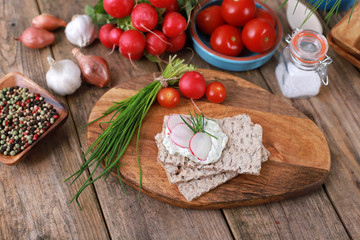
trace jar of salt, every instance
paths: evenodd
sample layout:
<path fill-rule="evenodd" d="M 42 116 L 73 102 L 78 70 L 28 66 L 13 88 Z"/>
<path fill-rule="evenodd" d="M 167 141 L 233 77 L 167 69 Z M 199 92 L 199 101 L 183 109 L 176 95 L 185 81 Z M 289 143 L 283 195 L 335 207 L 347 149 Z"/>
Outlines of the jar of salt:
<path fill-rule="evenodd" d="M 321 84 L 328 85 L 328 76 L 327 65 L 332 62 L 331 58 L 326 55 L 328 48 L 328 42 L 324 36 L 312 30 L 304 30 L 296 29 L 292 35 L 288 35 L 285 39 L 289 44 L 281 53 L 278 65 L 275 71 L 278 82 L 283 95 L 289 98 L 302 98 L 314 96 L 318 94 L 320 90 Z"/>

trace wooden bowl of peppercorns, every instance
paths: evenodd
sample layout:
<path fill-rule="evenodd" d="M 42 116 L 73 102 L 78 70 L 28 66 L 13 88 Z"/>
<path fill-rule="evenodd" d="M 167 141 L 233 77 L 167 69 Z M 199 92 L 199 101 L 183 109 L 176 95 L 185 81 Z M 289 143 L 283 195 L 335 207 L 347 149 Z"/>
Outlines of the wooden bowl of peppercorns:
<path fill-rule="evenodd" d="M 68 116 L 68 111 L 66 106 L 49 93 L 27 77 L 20 73 L 14 72 L 6 75 L 0 79 L 0 162 L 9 165 L 13 165 L 24 159 L 34 146 L 53 131 L 64 123 Z"/>

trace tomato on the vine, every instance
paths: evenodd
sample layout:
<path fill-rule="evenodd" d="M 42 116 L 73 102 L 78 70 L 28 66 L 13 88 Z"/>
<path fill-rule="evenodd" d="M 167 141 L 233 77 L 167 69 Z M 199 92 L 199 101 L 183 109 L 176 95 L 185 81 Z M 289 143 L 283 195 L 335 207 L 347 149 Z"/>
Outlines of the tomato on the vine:
<path fill-rule="evenodd" d="M 242 33 L 242 39 L 244 44 L 250 51 L 258 53 L 264 52 L 270 49 L 274 44 L 276 40 L 276 32 L 274 28 L 266 20 L 259 18 L 255 18 L 245 24 Z"/>
<path fill-rule="evenodd" d="M 178 91 L 176 89 L 172 88 L 162 88 L 157 95 L 157 100 L 161 106 L 168 108 L 172 108 L 178 105 L 178 104 L 180 100 L 180 95 Z"/>
<path fill-rule="evenodd" d="M 216 51 L 225 55 L 232 56 L 238 56 L 241 52 L 243 49 L 243 45 L 241 37 L 241 31 L 237 28 L 233 26 L 229 25 L 223 25 L 213 30 L 215 31 L 211 34 L 210 41 L 210 45 L 212 49 Z"/>
<path fill-rule="evenodd" d="M 255 1 L 253 0 L 223 0 L 221 7 L 221 11 L 223 19 L 229 24 L 240 27 L 253 18 L 254 18 L 256 12 L 256 8 Z"/>
<path fill-rule="evenodd" d="M 273 17 L 270 12 L 266 11 L 265 9 L 257 8 L 255 18 L 260 18 L 264 19 L 270 23 L 274 28 L 275 26 L 275 21 Z"/>
<path fill-rule="evenodd" d="M 217 5 L 213 5 L 213 6 L 208 7 L 203 10 L 199 12 L 196 18 L 196 22 L 197 26 L 200 30 L 206 34 L 211 35 L 212 32 L 218 27 L 224 24 L 225 24 L 225 22 L 221 14 L 221 7 Z"/>
<path fill-rule="evenodd" d="M 213 82 L 209 84 L 206 89 L 206 96 L 209 101 L 215 103 L 220 103 L 224 101 L 226 96 L 226 89 L 224 85 L 222 83 L 218 82 Z"/>

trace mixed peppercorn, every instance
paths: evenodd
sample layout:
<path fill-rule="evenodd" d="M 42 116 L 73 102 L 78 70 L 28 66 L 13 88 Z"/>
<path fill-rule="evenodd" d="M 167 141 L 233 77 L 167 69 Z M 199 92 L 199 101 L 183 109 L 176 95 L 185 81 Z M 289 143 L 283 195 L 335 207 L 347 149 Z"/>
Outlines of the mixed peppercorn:
<path fill-rule="evenodd" d="M 59 116 L 57 112 L 52 105 L 44 101 L 44 98 L 37 93 L 30 93 L 27 88 L 17 87 L 8 87 L 10 88 L 5 88 L 0 91 L 0 153 L 7 155 L 13 156 L 21 152 L 35 142 L 40 136 L 42 134 L 47 131 Z"/>

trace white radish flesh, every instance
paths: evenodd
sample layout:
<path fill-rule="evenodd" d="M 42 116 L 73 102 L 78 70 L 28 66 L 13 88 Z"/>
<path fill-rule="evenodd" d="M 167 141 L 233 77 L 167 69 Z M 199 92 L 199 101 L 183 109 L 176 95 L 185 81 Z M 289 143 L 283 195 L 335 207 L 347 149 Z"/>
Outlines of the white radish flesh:
<path fill-rule="evenodd" d="M 198 132 L 192 137 L 189 144 L 189 148 L 192 154 L 200 160 L 206 160 L 211 149 L 212 145 L 211 137 L 207 134 L 202 132 Z"/>
<path fill-rule="evenodd" d="M 171 139 L 173 143 L 180 147 L 184 148 L 188 148 L 189 146 L 190 139 L 192 138 L 194 134 L 192 130 L 184 123 L 178 123 L 173 129 L 170 135 L 170 139 Z"/>
<path fill-rule="evenodd" d="M 168 119 L 167 123 L 167 127 L 171 133 L 172 131 L 172 129 L 177 125 L 181 123 L 184 123 L 183 118 L 190 126 L 191 124 L 190 120 L 186 117 L 186 116 L 178 114 L 172 114 Z"/>

